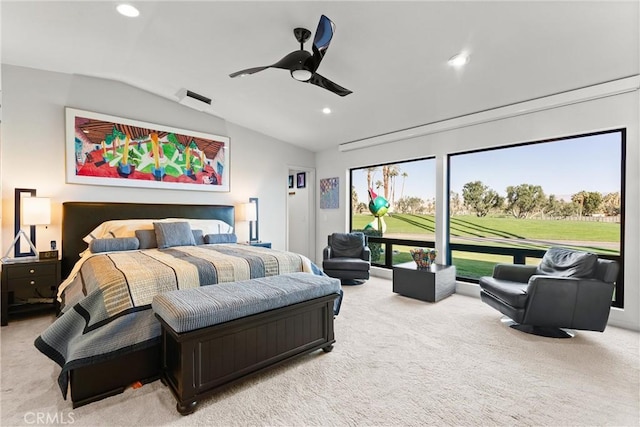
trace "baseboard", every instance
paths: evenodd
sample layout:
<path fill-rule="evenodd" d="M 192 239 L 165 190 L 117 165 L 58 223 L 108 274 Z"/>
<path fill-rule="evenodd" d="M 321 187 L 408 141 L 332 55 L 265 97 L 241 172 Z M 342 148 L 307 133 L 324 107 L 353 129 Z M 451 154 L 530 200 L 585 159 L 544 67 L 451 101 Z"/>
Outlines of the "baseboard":
<path fill-rule="evenodd" d="M 640 323 L 631 322 L 626 318 L 623 310 L 616 308 L 612 308 L 609 319 L 608 325 L 636 331 L 640 331 Z M 456 281 L 456 293 L 462 295 L 480 298 L 480 288 L 478 284 L 469 282 L 459 281 Z M 391 269 L 388 269 L 372 266 L 370 272 L 371 276 L 392 280 L 393 278 L 393 273 Z"/>
<path fill-rule="evenodd" d="M 459 281 L 459 279 L 456 283 L 456 293 L 458 294 L 480 298 L 480 288 L 478 284 L 469 282 Z"/>

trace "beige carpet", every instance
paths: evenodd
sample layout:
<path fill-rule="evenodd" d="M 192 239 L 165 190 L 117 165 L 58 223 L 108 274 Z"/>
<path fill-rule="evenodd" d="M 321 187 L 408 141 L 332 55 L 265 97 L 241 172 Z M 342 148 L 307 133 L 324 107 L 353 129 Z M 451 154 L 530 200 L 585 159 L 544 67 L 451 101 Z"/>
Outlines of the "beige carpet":
<path fill-rule="evenodd" d="M 623 425 L 640 425 L 640 385 L 639 354 L 640 334 L 611 326 L 603 333 L 581 332 L 572 340 L 557 340 L 524 334 L 501 325 L 499 313 L 472 297 L 454 295 L 434 305 L 393 294 L 390 281 L 374 278 L 362 286 L 345 288 L 344 304 L 335 324 L 337 342 L 332 353 L 317 352 L 232 387 L 202 403 L 194 414 L 184 417 L 176 413 L 173 396 L 159 381 L 74 410 L 62 399 L 55 380 L 60 370 L 32 346 L 33 339 L 52 320 L 48 317 L 13 321 L 1 330 L 1 426 L 42 425 L 46 421 L 78 426 L 288 425 L 463 425 Z"/>

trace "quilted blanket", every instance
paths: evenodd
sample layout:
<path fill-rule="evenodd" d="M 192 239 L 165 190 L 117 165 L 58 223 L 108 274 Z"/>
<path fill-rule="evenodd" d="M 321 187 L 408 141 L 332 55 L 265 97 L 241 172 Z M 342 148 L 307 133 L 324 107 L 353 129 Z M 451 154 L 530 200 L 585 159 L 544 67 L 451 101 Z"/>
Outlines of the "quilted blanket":
<path fill-rule="evenodd" d="M 97 254 L 81 259 L 80 265 L 65 284 L 63 295 L 64 305 L 61 316 L 35 340 L 35 346 L 62 367 L 58 382 L 66 400 L 68 385 L 68 373 L 72 369 L 101 361 L 131 350 L 149 347 L 157 343 L 160 335 L 160 327 L 150 308 L 154 295 L 162 292 L 297 272 L 305 272 L 323 275 L 322 271 L 306 257 L 294 253 L 237 244 L 219 244 L 214 245 L 188 246 Z"/>

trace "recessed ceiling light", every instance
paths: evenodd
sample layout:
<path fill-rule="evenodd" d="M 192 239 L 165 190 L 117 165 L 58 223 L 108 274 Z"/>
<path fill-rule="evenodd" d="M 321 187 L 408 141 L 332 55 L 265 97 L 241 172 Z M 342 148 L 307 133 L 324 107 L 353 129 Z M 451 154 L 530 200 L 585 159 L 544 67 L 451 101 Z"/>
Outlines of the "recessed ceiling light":
<path fill-rule="evenodd" d="M 328 115 L 329 114 L 331 113 L 331 109 L 328 107 L 326 107 L 322 109 L 322 111 L 323 113 Z"/>
<path fill-rule="evenodd" d="M 117 6 L 117 11 L 121 14 L 128 17 L 135 17 L 139 16 L 139 12 L 138 9 L 131 5 L 127 4 L 121 4 Z"/>
<path fill-rule="evenodd" d="M 461 67 L 468 63 L 469 61 L 469 55 L 466 53 L 460 53 L 456 55 L 455 55 L 448 60 L 448 64 L 451 66 L 456 67 Z"/>

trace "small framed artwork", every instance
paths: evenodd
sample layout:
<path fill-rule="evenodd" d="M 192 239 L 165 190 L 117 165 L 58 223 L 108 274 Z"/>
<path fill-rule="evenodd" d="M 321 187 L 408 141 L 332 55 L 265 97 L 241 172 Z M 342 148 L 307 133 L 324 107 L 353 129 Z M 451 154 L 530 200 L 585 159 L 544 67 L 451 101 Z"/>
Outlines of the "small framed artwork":
<path fill-rule="evenodd" d="M 299 172 L 301 173 L 297 173 L 297 188 L 305 188 L 306 186 L 306 172 Z"/>
<path fill-rule="evenodd" d="M 293 175 L 289 175 L 288 178 L 288 188 L 294 188 L 294 177 Z"/>
<path fill-rule="evenodd" d="M 333 178 L 328 178 L 320 179 L 320 209 L 339 209 L 339 180 L 338 176 Z"/>

